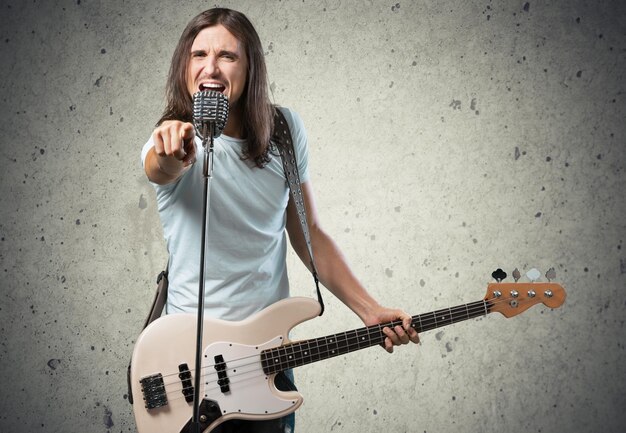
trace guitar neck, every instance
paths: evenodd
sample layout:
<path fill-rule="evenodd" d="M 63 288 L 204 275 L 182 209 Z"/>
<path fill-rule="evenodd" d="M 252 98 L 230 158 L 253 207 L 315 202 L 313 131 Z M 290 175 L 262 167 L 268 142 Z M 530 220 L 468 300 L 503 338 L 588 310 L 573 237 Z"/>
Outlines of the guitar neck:
<path fill-rule="evenodd" d="M 317 338 L 290 343 L 279 347 L 265 350 L 261 353 L 261 358 L 263 370 L 266 374 L 271 374 L 373 346 L 381 344 L 386 337 L 381 329 L 388 327 L 402 326 L 402 321 L 393 321 Z M 491 311 L 491 302 L 482 300 L 471 303 L 418 315 L 412 317 L 411 326 L 419 332 L 427 331 L 462 321 L 486 315 Z"/>

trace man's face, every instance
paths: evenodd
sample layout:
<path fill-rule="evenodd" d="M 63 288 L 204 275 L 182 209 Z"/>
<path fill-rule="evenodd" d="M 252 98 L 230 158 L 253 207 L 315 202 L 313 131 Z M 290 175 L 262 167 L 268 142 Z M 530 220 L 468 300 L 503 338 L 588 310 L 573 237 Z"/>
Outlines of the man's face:
<path fill-rule="evenodd" d="M 228 97 L 230 108 L 235 107 L 243 92 L 246 84 L 248 60 L 240 42 L 222 25 L 205 28 L 198 33 L 191 47 L 191 54 L 187 70 L 187 88 L 191 96 L 199 91 L 208 90 L 219 91 Z"/>

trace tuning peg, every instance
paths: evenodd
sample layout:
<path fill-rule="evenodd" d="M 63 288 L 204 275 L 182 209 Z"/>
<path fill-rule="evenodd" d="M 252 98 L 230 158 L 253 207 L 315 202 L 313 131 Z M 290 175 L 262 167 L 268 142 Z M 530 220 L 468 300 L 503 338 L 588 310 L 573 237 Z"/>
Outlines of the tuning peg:
<path fill-rule="evenodd" d="M 534 282 L 538 280 L 540 278 L 541 274 L 539 270 L 535 268 L 531 268 L 526 274 L 527 278 L 532 282 Z"/>
<path fill-rule="evenodd" d="M 521 277 L 521 276 L 520 272 L 517 267 L 516 267 L 512 273 L 512 275 L 516 283 Z"/>
<path fill-rule="evenodd" d="M 548 280 L 549 282 L 554 279 L 556 279 L 556 272 L 553 266 L 546 272 L 545 276 Z"/>
<path fill-rule="evenodd" d="M 505 272 L 500 268 L 498 268 L 491 274 L 492 276 L 498 283 L 505 279 L 507 277 L 507 273 Z"/>

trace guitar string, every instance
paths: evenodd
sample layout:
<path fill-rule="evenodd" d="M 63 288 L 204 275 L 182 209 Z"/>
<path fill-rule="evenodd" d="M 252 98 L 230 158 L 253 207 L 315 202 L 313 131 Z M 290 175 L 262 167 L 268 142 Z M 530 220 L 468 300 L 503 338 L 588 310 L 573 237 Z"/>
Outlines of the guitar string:
<path fill-rule="evenodd" d="M 441 313 L 446 311 L 451 312 L 452 309 L 462 310 L 464 308 L 467 310 L 463 316 L 467 316 L 478 313 L 483 311 L 488 303 L 489 302 L 485 300 L 460 306 L 435 311 L 430 313 L 426 313 L 422 315 L 414 316 L 416 319 L 415 324 L 420 323 L 421 328 L 427 328 L 435 323 L 435 330 L 438 321 L 437 321 L 435 313 Z M 370 342 L 371 340 L 371 334 L 380 335 L 381 329 L 390 324 L 401 324 L 400 320 L 392 322 L 379 325 L 374 325 L 373 327 L 361 328 L 367 331 Z M 317 339 L 298 341 L 282 346 L 266 349 L 268 351 L 276 350 L 277 351 L 284 351 L 283 356 L 287 354 L 285 350 L 301 343 L 308 341 L 317 341 L 325 339 L 332 336 L 325 337 L 321 337 Z M 255 362 L 247 364 L 237 365 L 236 368 L 240 368 L 260 362 L 258 359 L 261 353 L 235 359 L 229 361 L 230 364 L 237 361 L 254 358 Z M 496 306 L 501 303 L 507 302 L 515 298 L 498 298 L 499 300 L 495 301 L 491 300 L 491 307 Z M 204 370 L 214 368 L 215 364 L 208 364 L 201 368 Z M 161 376 L 164 378 L 175 376 L 181 373 L 171 373 L 171 374 Z M 203 373 L 203 377 L 210 375 L 217 375 L 217 372 Z M 329 351 L 320 351 L 317 356 L 329 354 Z M 325 345 L 328 347 L 328 342 L 323 342 L 321 346 L 316 347 L 319 348 Z M 347 333 L 353 333 L 357 330 L 347 331 L 344 333 L 347 337 Z M 180 382 L 178 380 L 175 382 L 171 382 L 164 385 L 169 385 Z M 359 341 L 351 345 L 354 346 L 360 346 Z M 443 318 L 439 320 L 439 322 L 451 320 Z M 232 370 L 235 367 L 227 367 L 226 371 Z M 423 319 L 421 321 L 421 316 L 429 316 Z M 332 335 L 334 338 L 342 333 Z M 420 332 L 426 331 L 431 329 L 423 329 Z M 470 305 L 473 304 L 471 308 L 465 308 Z M 351 349 L 352 348 L 349 344 L 347 348 Z M 372 345 L 379 344 L 380 342 L 372 344 Z M 190 372 L 193 370 L 185 370 Z M 445 323 L 450 324 L 455 322 Z"/>
<path fill-rule="evenodd" d="M 466 309 L 466 314 L 463 315 L 472 318 L 468 315 L 481 312 L 481 317 L 484 308 L 489 303 L 485 301 L 478 301 L 470 308 L 464 308 L 470 305 L 470 304 L 440 310 L 430 313 L 426 313 L 422 315 L 423 316 L 427 315 L 428 317 L 421 321 L 421 327 L 426 328 L 434 324 L 436 329 L 437 321 L 435 313 L 443 313 L 447 311 L 451 313 L 453 309 L 458 310 Z M 387 336 L 381 333 L 383 326 L 382 325 L 378 326 L 374 325 L 374 327 L 364 328 L 368 334 L 368 341 L 372 342 L 371 346 L 382 343 Z M 251 358 L 255 358 L 254 363 L 242 364 L 231 367 L 227 367 L 225 371 L 229 371 L 243 368 L 247 366 L 256 364 L 261 361 L 260 358 L 260 353 L 228 361 L 230 366 L 235 362 Z M 288 354 L 286 350 L 292 347 L 292 353 L 301 352 L 301 348 L 293 349 L 294 346 L 304 342 L 295 342 L 284 346 L 280 346 L 266 350 L 270 351 L 275 350 L 279 352 L 278 356 L 285 356 Z M 329 342 L 325 341 L 318 345 L 313 349 L 321 349 L 315 355 L 321 359 L 325 359 L 332 350 L 329 350 Z M 278 364 L 279 370 L 289 368 L 289 364 L 294 362 L 286 359 Z M 346 348 L 348 349 L 346 353 L 353 351 L 353 347 L 360 348 L 360 344 L 358 341 L 347 346 L 343 345 L 342 348 Z M 495 301 L 491 301 L 491 305 L 495 306 L 500 303 L 507 302 L 512 298 L 505 298 L 507 299 L 498 298 L 501 300 Z M 203 373 L 203 378 L 214 375 L 219 374 L 216 372 Z M 216 366 L 214 365 L 205 365 L 202 370 L 213 368 Z M 352 333 L 356 336 L 355 331 L 347 331 L 343 334 L 349 339 L 346 334 Z M 319 342 L 329 337 L 321 337 L 313 340 Z M 180 381 L 177 381 L 164 384 L 164 386 L 180 383 Z M 451 320 L 444 317 L 438 321 L 440 322 Z M 177 375 L 178 373 L 167 375 L 162 377 L 167 377 Z M 401 321 L 389 322 L 392 323 L 401 324 Z M 237 376 L 237 374 L 233 374 L 228 378 Z M 414 316 L 418 319 L 422 316 Z M 372 333 L 374 333 L 374 339 L 372 339 Z M 250 372 L 244 372 L 240 374 L 246 374 Z M 338 335 L 341 337 L 340 334 L 335 334 L 334 337 Z M 174 390 L 174 392 L 181 391 L 182 390 Z M 431 330 L 429 329 L 422 329 L 422 331 L 427 330 Z M 337 345 L 337 343 L 331 343 L 330 344 Z M 312 358 L 314 355 L 308 355 Z M 455 322 L 445 323 L 450 324 Z M 383 324 L 387 326 L 390 324 Z"/>
<path fill-rule="evenodd" d="M 457 323 L 450 321 L 453 315 L 452 311 L 459 311 L 466 310 L 465 316 L 469 319 L 471 314 L 475 314 L 481 312 L 480 316 L 475 316 L 472 318 L 476 318 L 487 315 L 482 313 L 489 305 L 490 309 L 499 304 L 507 302 L 517 298 L 512 297 L 508 298 L 497 298 L 497 300 L 483 300 L 459 306 L 451 307 L 415 316 L 415 324 L 419 323 L 423 331 L 419 331 L 424 333 L 424 329 L 434 324 L 436 330 L 437 323 L 450 322 L 448 324 Z M 351 352 L 355 350 L 360 348 L 360 341 L 352 343 L 340 347 L 348 350 L 344 352 L 334 353 L 334 351 L 339 349 L 338 345 L 336 349 L 329 349 L 329 342 L 323 342 L 315 348 L 320 349 L 315 355 L 309 355 L 312 361 L 314 356 L 319 360 Z M 261 362 L 261 353 L 252 355 L 231 360 L 229 360 L 229 365 L 231 365 L 235 362 L 255 358 L 255 362 L 233 366 L 229 366 L 224 370 L 227 372 L 233 371 L 228 376 L 230 383 L 233 383 L 232 379 L 258 371 L 259 370 L 246 371 L 235 373 L 236 369 L 241 369 L 247 366 L 255 365 Z M 401 321 L 394 321 L 387 323 L 361 329 L 367 330 L 368 342 L 373 344 L 366 346 L 368 347 L 382 343 L 386 337 L 382 332 L 382 328 L 390 325 L 395 326 L 394 323 L 401 325 Z M 292 348 L 292 354 L 302 354 L 301 347 L 294 349 L 295 345 L 301 345 L 306 342 L 323 340 L 329 337 L 321 337 L 317 339 L 298 341 L 283 346 L 267 349 L 262 352 L 271 351 L 284 352 L 277 357 L 288 355 L 287 349 Z M 289 364 L 295 362 L 286 359 L 279 362 L 277 371 L 282 371 L 286 369 L 298 366 L 298 363 L 290 367 Z M 203 381 L 207 384 L 207 377 L 217 375 L 218 371 L 212 371 L 207 373 L 203 373 Z M 170 390 L 166 391 L 165 395 L 184 391 L 184 388 Z M 180 380 L 163 384 L 163 388 L 167 386 L 169 390 L 170 385 L 181 384 Z M 347 342 L 351 338 L 346 335 L 351 332 L 356 336 L 356 330 L 343 332 Z M 436 313 L 444 313 L 446 312 L 450 313 L 438 321 Z M 214 368 L 216 364 L 202 367 L 203 370 Z M 205 387 L 205 391 L 211 391 L 221 387 L 218 385 L 210 389 Z M 162 376 L 165 378 L 178 375 L 180 373 L 174 373 Z M 332 335 L 333 337 L 341 336 L 341 333 Z M 254 377 L 266 375 L 264 371 L 263 373 Z M 209 382 L 215 382 L 215 379 L 209 379 Z M 521 302 L 528 299 L 517 299 Z M 428 316 L 422 320 L 421 316 Z M 339 344 L 335 342 L 330 344 L 335 345 Z M 373 332 L 375 337 L 370 336 Z M 469 308 L 469 304 L 473 305 Z M 275 363 L 272 367 L 276 367 Z M 333 353 L 333 356 L 328 354 Z M 249 380 L 250 378 L 242 380 Z"/>
<path fill-rule="evenodd" d="M 243 382 L 265 376 L 269 376 L 262 370 L 254 370 L 242 373 L 229 374 L 229 385 L 239 385 Z M 202 376 L 205 383 L 204 393 L 209 394 L 221 388 L 214 379 L 207 379 L 207 376 L 215 375 L 217 373 L 211 372 Z M 372 346 L 383 342 L 386 337 L 387 336 L 376 330 L 376 335 L 368 341 L 373 342 Z M 325 356 L 333 350 L 321 350 L 319 354 L 323 360 L 327 358 Z M 166 394 L 181 393 L 185 387 L 180 389 L 173 389 L 166 392 Z M 243 378 L 241 376 L 252 373 L 255 375 L 249 377 Z M 284 362 L 280 362 L 282 371 L 284 366 Z M 258 360 L 253 364 L 258 364 L 262 361 Z M 183 398 L 179 396 L 174 398 Z M 351 346 L 359 346 L 357 344 Z M 226 369 L 231 371 L 231 368 Z M 326 349 L 330 349 L 327 346 Z M 209 385 L 210 382 L 213 385 Z M 248 365 L 253 365 L 251 364 L 245 364 Z"/>
<path fill-rule="evenodd" d="M 242 373 L 229 375 L 229 384 L 239 384 L 243 381 L 257 378 L 264 375 L 267 376 L 264 371 L 262 374 L 258 374 L 254 376 L 249 377 L 245 379 L 242 379 L 241 376 L 244 375 L 257 372 L 259 370 L 254 370 L 250 371 L 245 371 Z M 373 340 L 370 337 L 370 342 L 373 341 L 373 345 L 381 343 L 387 337 L 379 331 L 383 328 L 377 329 L 378 327 L 374 328 L 368 328 L 368 334 L 371 334 L 371 331 L 375 331 L 376 335 Z M 204 389 L 205 393 L 208 393 L 221 387 L 219 385 L 208 388 L 209 382 L 206 382 L 206 373 L 203 379 L 207 385 Z M 290 361 L 286 360 L 280 362 L 280 371 L 290 367 L 289 365 Z M 444 310 L 439 310 L 432 313 L 425 313 L 428 315 L 432 314 L 432 322 L 436 324 L 437 320 L 436 321 L 436 316 L 434 313 L 440 312 L 445 312 L 445 308 Z M 482 306 L 474 304 L 472 310 L 474 313 L 483 310 Z M 322 355 L 323 357 L 329 353 L 328 350 L 324 351 L 319 351 L 318 356 Z M 172 394 L 170 393 L 180 392 L 182 395 L 182 388 L 179 390 L 175 390 L 167 391 L 166 394 Z M 447 310 L 452 313 L 452 309 L 460 309 L 464 306 L 457 307 L 452 307 Z M 498 303 L 508 301 L 505 299 L 496 303 L 492 301 L 492 307 Z M 483 304 L 485 307 L 488 303 L 484 301 L 478 301 L 478 304 Z M 230 370 L 236 371 L 236 368 L 227 368 L 227 371 Z M 429 318 L 427 326 L 432 324 Z M 353 350 L 350 350 L 350 345 L 348 345 L 348 351 L 347 353 Z M 283 356 L 288 353 L 284 350 L 283 350 Z M 279 347 L 274 349 L 282 349 L 286 349 L 283 347 Z M 254 364 L 258 364 L 261 360 L 257 360 Z M 182 398 L 182 396 L 174 397 L 174 399 Z M 469 316 L 469 308 L 467 308 L 467 313 Z M 326 349 L 329 349 L 328 344 L 326 344 Z M 244 364 L 243 366 L 248 365 L 252 365 L 250 364 Z M 241 368 L 242 366 L 237 366 L 237 368 Z M 214 374 L 218 374 L 216 373 L 211 373 L 208 375 Z M 235 378 L 239 378 L 239 380 L 235 380 Z M 255 354 L 254 358 L 258 357 Z M 398 324 L 402 322 L 397 321 Z M 339 355 L 344 353 L 338 353 Z M 285 361 L 287 364 L 285 367 Z M 474 317 L 479 317 L 478 315 Z M 350 330 L 346 332 L 351 332 Z M 322 343 L 323 348 L 324 343 Z M 267 350 L 272 350 L 271 348 Z M 298 366 L 297 364 L 293 366 Z"/>
<path fill-rule="evenodd" d="M 468 304 L 435 311 L 430 313 L 425 313 L 421 315 L 413 316 L 416 318 L 423 316 L 430 316 L 421 320 L 415 319 L 415 324 L 420 324 L 420 327 L 424 328 L 437 323 L 434 313 L 457 309 L 463 313 L 462 316 L 467 316 L 470 314 L 475 314 L 485 310 L 484 305 L 487 302 L 483 300 Z M 392 324 L 397 325 L 401 325 L 401 321 L 394 321 L 383 324 L 373 326 L 359 329 L 367 331 L 369 338 L 371 333 L 379 334 L 383 328 Z M 303 341 L 295 341 L 283 346 L 279 346 L 267 349 L 266 350 L 284 349 L 308 340 Z M 260 356 L 260 353 L 230 360 L 230 363 L 242 360 L 256 358 Z M 171 374 L 162 375 L 163 378 L 178 376 L 181 372 L 169 373 Z M 203 370 L 214 368 L 216 364 L 208 364 L 202 367 Z M 326 336 L 312 339 L 313 340 L 318 340 L 325 339 L 332 336 Z M 471 304 L 480 304 L 478 305 L 473 305 L 469 310 L 465 307 Z M 352 330 L 342 334 L 353 333 L 356 333 L 357 330 Z M 245 364 L 236 366 L 239 368 L 250 364 Z M 339 335 L 343 333 L 333 334 L 333 336 Z M 185 370 L 191 372 L 194 370 Z M 216 372 L 211 374 L 217 374 Z"/>

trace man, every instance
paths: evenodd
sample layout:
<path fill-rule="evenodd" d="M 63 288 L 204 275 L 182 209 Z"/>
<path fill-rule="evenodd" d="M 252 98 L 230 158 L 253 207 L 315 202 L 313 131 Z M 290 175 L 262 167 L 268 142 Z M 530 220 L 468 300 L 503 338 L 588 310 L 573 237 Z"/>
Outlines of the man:
<path fill-rule="evenodd" d="M 196 140 L 192 123 L 192 94 L 204 90 L 216 90 L 227 96 L 230 108 L 227 122 L 221 136 L 215 141 L 214 170 L 211 182 L 207 253 L 205 312 L 207 316 L 230 320 L 240 320 L 289 295 L 286 266 L 286 232 L 293 248 L 305 264 L 309 265 L 307 248 L 293 200 L 289 198 L 289 191 L 279 156 L 270 152 L 270 137 L 273 126 L 274 107 L 269 100 L 266 71 L 262 47 L 258 35 L 249 20 L 240 12 L 215 7 L 194 17 L 184 31 L 174 52 L 167 85 L 167 106 L 151 138 L 143 148 L 142 159 L 147 177 L 156 187 L 158 208 L 170 257 L 170 288 L 167 305 L 167 313 L 196 312 L 202 221 L 202 164 L 194 164 L 197 154 L 202 152 L 200 140 Z M 391 353 L 394 346 L 419 341 L 416 331 L 410 327 L 410 316 L 402 311 L 383 307 L 374 300 L 353 274 L 338 247 L 320 226 L 309 176 L 306 134 L 299 116 L 290 110 L 281 108 L 291 130 L 306 209 L 312 247 L 320 281 L 368 325 L 402 319 L 403 327 L 385 328 L 385 349 Z M 243 431 L 284 432 L 291 428 L 282 419 L 269 422 L 233 421 L 222 424 L 217 431 Z"/>

